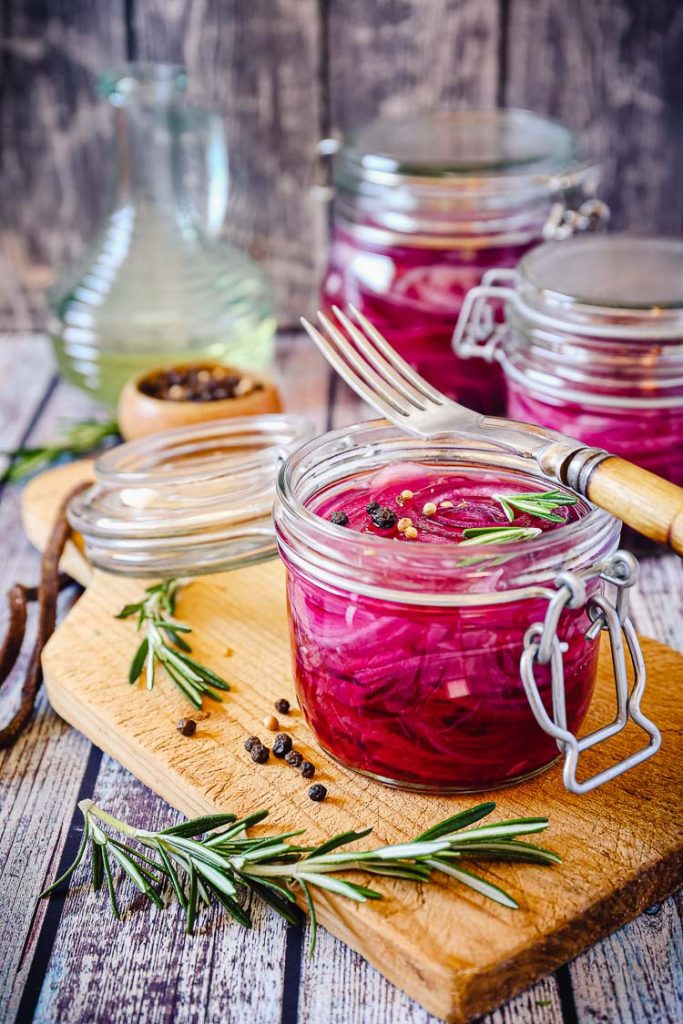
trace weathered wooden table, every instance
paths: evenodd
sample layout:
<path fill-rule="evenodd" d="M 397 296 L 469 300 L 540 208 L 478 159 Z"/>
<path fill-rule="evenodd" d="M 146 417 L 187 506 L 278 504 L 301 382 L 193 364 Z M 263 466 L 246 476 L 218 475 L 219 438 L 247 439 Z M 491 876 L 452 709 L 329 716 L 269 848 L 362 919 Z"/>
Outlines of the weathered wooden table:
<path fill-rule="evenodd" d="M 314 958 L 306 957 L 306 928 L 288 928 L 270 911 L 257 911 L 251 933 L 217 915 L 204 917 L 194 938 L 185 938 L 180 921 L 170 914 L 158 929 L 144 909 L 125 914 L 120 925 L 111 917 L 104 896 L 86 891 L 35 903 L 39 892 L 73 856 L 78 843 L 76 801 L 96 794 L 108 809 L 160 828 L 174 817 L 172 811 L 117 764 L 55 716 L 42 694 L 33 723 L 12 749 L 0 753 L 0 1022 L 37 1020 L 45 1024 L 199 1022 L 241 1024 L 436 1024 L 435 1020 L 337 940 L 322 932 Z M 491 1024 L 679 1024 L 683 1019 L 683 936 L 680 893 L 644 915 L 485 1019 Z M 92 401 L 58 380 L 45 339 L 16 334 L 0 340 L 0 448 L 5 449 L 49 437 L 59 419 L 84 417 L 95 410 Z M 278 369 L 289 410 L 309 414 L 321 429 L 350 422 L 364 415 L 354 397 L 333 377 L 311 346 L 297 335 L 280 338 Z M 683 650 L 683 564 L 675 555 L 643 556 L 641 582 L 632 604 L 638 630 Z M 0 497 L 1 589 L 18 580 L 29 584 L 37 579 L 38 559 L 21 532 L 18 488 L 7 485 Z M 6 718 L 25 659 L 9 694 L 3 694 L 1 715 Z M 77 593 L 64 594 L 64 609 Z M 643 813 L 647 815 L 647 794 L 643 794 Z"/>

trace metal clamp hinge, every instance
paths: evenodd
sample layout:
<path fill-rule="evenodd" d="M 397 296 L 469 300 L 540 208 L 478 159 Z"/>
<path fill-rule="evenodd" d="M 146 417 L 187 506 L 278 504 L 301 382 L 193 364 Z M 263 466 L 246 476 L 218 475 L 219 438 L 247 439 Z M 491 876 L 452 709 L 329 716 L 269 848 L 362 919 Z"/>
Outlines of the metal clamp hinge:
<path fill-rule="evenodd" d="M 564 199 L 558 199 L 552 205 L 544 225 L 542 233 L 544 240 L 564 240 L 576 233 L 593 232 L 601 229 L 608 223 L 610 216 L 610 210 L 606 203 L 596 198 L 592 198 L 584 201 L 575 209 L 569 207 Z"/>
<path fill-rule="evenodd" d="M 482 284 L 471 288 L 466 295 L 452 338 L 452 348 L 456 355 L 462 358 L 478 357 L 492 363 L 497 357 L 497 353 L 508 331 L 507 323 L 497 319 L 501 301 L 516 301 L 514 285 L 518 278 L 516 270 L 492 269 L 483 276 Z"/>
<path fill-rule="evenodd" d="M 584 794 L 620 775 L 655 754 L 661 744 L 659 729 L 641 712 L 640 706 L 646 682 L 646 671 L 639 642 L 628 614 L 628 592 L 637 580 L 638 562 L 629 552 L 617 551 L 601 570 L 600 577 L 615 587 L 616 599 L 613 603 L 605 594 L 592 595 L 587 601 L 584 580 L 571 573 L 561 573 L 556 580 L 558 588 L 549 603 L 544 622 L 533 624 L 527 632 L 520 662 L 520 674 L 527 698 L 540 728 L 556 740 L 558 748 L 565 757 L 563 776 L 565 786 L 571 793 Z M 560 641 L 557 631 L 561 615 L 565 608 L 576 609 L 585 606 L 592 622 L 584 636 L 592 642 L 605 630 L 609 637 L 616 692 L 616 714 L 612 722 L 579 739 L 567 727 L 564 657 L 568 645 Z M 580 754 L 622 731 L 631 719 L 650 739 L 646 746 L 582 782 L 578 781 L 576 774 Z M 551 678 L 552 718 L 546 710 L 534 674 L 534 664 L 550 664 Z M 634 681 L 629 695 L 626 650 L 633 669 Z"/>

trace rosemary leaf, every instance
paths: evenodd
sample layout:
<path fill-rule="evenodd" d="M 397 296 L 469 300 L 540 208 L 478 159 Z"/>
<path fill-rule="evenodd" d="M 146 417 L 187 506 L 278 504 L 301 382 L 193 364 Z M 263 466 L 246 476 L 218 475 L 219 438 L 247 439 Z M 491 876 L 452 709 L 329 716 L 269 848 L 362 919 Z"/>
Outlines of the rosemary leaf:
<path fill-rule="evenodd" d="M 114 618 L 121 619 L 137 616 L 137 629 L 146 632 L 136 651 L 129 667 L 128 678 L 131 685 L 137 681 L 146 665 L 146 687 L 152 690 L 155 682 L 155 665 L 161 664 L 169 678 L 195 708 L 201 709 L 204 695 L 216 701 L 222 701 L 219 691 L 229 691 L 229 684 L 216 673 L 189 656 L 192 648 L 183 636 L 192 633 L 192 628 L 174 618 L 176 595 L 185 582 L 179 579 L 169 579 L 147 587 L 142 601 L 125 605 Z"/>
<path fill-rule="evenodd" d="M 72 423 L 62 435 L 50 443 L 34 447 L 21 447 L 4 453 L 10 460 L 8 465 L 0 477 L 0 483 L 9 482 L 19 482 L 36 472 L 65 459 L 85 455 L 99 448 L 105 443 L 119 438 L 118 424 L 113 420 L 101 422 L 92 418 Z"/>
<path fill-rule="evenodd" d="M 565 521 L 562 516 L 555 514 L 555 509 L 575 505 L 579 499 L 575 496 L 558 489 L 545 492 L 530 492 L 515 494 L 494 494 L 493 498 L 500 504 L 509 522 L 514 522 L 515 510 L 550 522 L 561 523 Z"/>

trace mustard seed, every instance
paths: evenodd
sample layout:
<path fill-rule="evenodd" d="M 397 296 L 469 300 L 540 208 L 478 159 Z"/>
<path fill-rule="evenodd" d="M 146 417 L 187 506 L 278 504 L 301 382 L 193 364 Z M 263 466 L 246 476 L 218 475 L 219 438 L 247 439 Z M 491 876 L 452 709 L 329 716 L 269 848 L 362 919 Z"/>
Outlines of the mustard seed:
<path fill-rule="evenodd" d="M 398 520 L 397 527 L 398 531 L 404 533 L 407 529 L 413 525 L 412 519 L 405 517 Z"/>
<path fill-rule="evenodd" d="M 437 510 L 437 505 L 433 502 L 427 502 L 423 507 L 423 513 L 427 516 L 433 516 Z"/>
<path fill-rule="evenodd" d="M 277 732 L 280 726 L 278 719 L 272 715 L 268 715 L 263 718 L 263 723 L 264 727 L 270 731 Z"/>
<path fill-rule="evenodd" d="M 411 526 L 405 530 L 404 536 L 409 540 L 413 540 L 417 538 L 418 534 L 418 530 L 415 527 Z"/>

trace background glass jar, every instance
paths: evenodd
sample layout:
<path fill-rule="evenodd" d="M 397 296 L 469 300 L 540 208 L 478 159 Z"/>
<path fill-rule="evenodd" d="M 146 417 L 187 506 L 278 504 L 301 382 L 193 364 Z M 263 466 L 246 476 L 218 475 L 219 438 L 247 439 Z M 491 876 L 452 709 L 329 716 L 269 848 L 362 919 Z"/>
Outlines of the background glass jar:
<path fill-rule="evenodd" d="M 425 443 L 379 421 L 329 433 L 304 445 L 288 459 L 279 476 L 274 522 L 280 553 L 286 565 L 295 678 L 300 705 L 322 748 L 345 765 L 383 781 L 423 790 L 462 791 L 490 788 L 526 777 L 548 766 L 558 755 L 557 744 L 540 727 L 528 702 L 519 667 L 531 624 L 543 621 L 557 588 L 557 573 L 571 571 L 584 581 L 588 598 L 598 598 L 605 587 L 599 573 L 618 545 L 619 524 L 603 510 L 584 508 L 585 518 L 534 539 L 508 545 L 468 547 L 466 558 L 459 546 L 406 544 L 342 529 L 315 514 L 316 502 L 387 466 L 419 464 L 453 471 L 495 488 L 505 481 L 524 491 L 543 479 L 531 461 L 457 436 Z M 584 601 L 562 607 L 557 624 L 558 643 L 567 644 L 563 657 L 566 724 L 572 732 L 581 724 L 590 701 L 597 666 L 597 643 L 585 635 L 592 624 Z M 550 667 L 539 665 L 535 680 L 546 711 L 553 705 Z"/>
<path fill-rule="evenodd" d="M 455 348 L 461 357 L 473 356 L 499 360 L 505 376 L 509 417 L 546 426 L 625 458 L 680 485 L 683 481 L 683 240 L 608 236 L 576 238 L 562 245 L 547 243 L 526 254 L 515 271 L 491 271 L 468 298 L 456 331 Z M 492 320 L 502 298 L 505 302 L 507 327 L 502 329 Z"/>
<path fill-rule="evenodd" d="M 565 126 L 522 110 L 496 110 L 421 114 L 398 120 L 381 120 L 367 126 L 340 148 L 334 167 L 335 200 L 331 248 L 322 292 L 325 304 L 354 302 L 417 370 L 447 394 L 485 413 L 502 410 L 502 377 L 495 366 L 464 364 L 453 356 L 449 341 L 465 295 L 489 267 L 514 267 L 525 251 L 544 237 L 563 238 L 574 230 L 591 227 L 607 216 L 605 204 L 585 199 L 596 191 L 597 167 L 579 162 L 577 140 Z"/>

